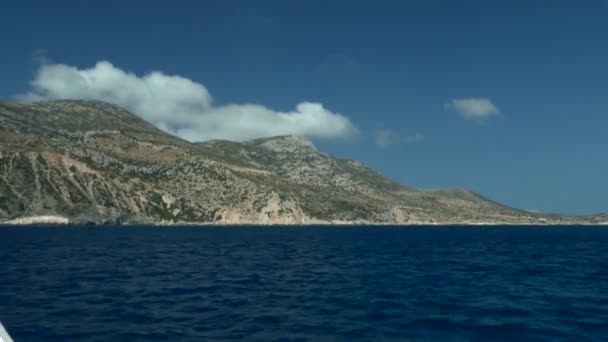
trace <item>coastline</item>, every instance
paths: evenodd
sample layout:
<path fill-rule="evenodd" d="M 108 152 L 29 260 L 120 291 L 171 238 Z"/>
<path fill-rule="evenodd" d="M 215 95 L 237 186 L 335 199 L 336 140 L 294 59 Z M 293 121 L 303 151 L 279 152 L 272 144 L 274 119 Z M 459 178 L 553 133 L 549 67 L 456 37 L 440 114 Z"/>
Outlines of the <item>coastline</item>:
<path fill-rule="evenodd" d="M 21 217 L 6 221 L 0 221 L 0 226 L 9 227 L 50 226 L 113 227 L 132 227 L 136 226 L 163 227 L 246 227 L 254 226 L 259 227 L 305 227 L 322 226 L 343 227 L 347 228 L 351 227 L 368 226 L 391 227 L 425 227 L 448 226 L 466 227 L 523 226 L 547 227 L 562 226 L 608 226 L 608 222 L 566 222 L 562 221 L 558 222 L 545 221 L 539 222 L 428 222 L 406 222 L 402 223 L 386 222 L 342 221 L 334 221 L 312 220 L 305 222 L 299 222 L 295 223 L 283 222 L 272 223 L 266 222 L 240 222 L 236 223 L 224 222 L 117 222 L 113 223 L 109 222 L 82 222 L 72 221 L 67 217 L 51 215 L 46 215 L 42 216 L 33 216 Z"/>

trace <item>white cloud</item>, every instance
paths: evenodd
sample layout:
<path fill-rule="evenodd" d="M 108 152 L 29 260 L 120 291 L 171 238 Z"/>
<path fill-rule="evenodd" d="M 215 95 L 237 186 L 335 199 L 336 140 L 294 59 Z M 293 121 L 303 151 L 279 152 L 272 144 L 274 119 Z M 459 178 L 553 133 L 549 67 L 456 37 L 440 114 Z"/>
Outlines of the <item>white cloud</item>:
<path fill-rule="evenodd" d="M 483 120 L 493 116 L 497 116 L 500 115 L 500 110 L 490 99 L 484 98 L 467 98 L 463 99 L 454 99 L 445 105 L 445 108 L 457 111 L 463 118 L 470 120 Z"/>
<path fill-rule="evenodd" d="M 297 104 L 294 110 L 286 112 L 275 111 L 261 105 L 251 104 L 235 104 L 215 106 L 208 90 L 204 85 L 183 77 L 168 75 L 158 71 L 141 76 L 121 70 L 107 61 L 100 61 L 94 67 L 82 69 L 62 64 L 43 64 L 32 82 L 32 91 L 19 97 L 28 101 L 55 99 L 86 99 L 106 101 L 122 106 L 164 130 L 191 141 L 201 141 L 215 139 L 226 139 L 240 141 L 261 137 L 292 134 L 312 137 L 329 138 L 349 138 L 357 134 L 357 129 L 346 116 L 328 110 L 321 103 L 305 102 Z"/>
<path fill-rule="evenodd" d="M 377 131 L 376 130 L 375 139 L 376 146 L 380 148 L 384 148 L 390 145 L 402 143 L 409 144 L 413 144 L 422 142 L 425 138 L 423 134 L 418 132 L 413 135 L 401 136 L 397 133 L 393 131 L 385 129 L 382 129 Z"/>

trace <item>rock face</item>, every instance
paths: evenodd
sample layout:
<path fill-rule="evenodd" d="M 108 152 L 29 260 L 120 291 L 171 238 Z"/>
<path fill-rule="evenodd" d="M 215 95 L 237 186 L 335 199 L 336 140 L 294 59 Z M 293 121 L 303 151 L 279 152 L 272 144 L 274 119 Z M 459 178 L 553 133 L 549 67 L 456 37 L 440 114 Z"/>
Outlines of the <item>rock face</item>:
<path fill-rule="evenodd" d="M 203 143 L 190 143 L 163 132 L 134 115 L 114 105 L 93 101 L 53 101 L 27 105 L 0 101 L 0 221 L 9 221 L 24 217 L 45 216 L 65 217 L 71 222 L 110 223 L 149 223 L 160 224 L 183 223 L 256 224 L 361 223 L 411 224 L 430 223 L 552 223 L 577 222 L 588 219 L 540 215 L 509 208 L 488 200 L 472 192 L 460 189 L 428 191 L 412 189 L 380 175 L 360 162 L 335 158 L 321 152 L 309 141 L 302 137 L 286 136 L 260 139 L 245 143 L 214 141 Z"/>

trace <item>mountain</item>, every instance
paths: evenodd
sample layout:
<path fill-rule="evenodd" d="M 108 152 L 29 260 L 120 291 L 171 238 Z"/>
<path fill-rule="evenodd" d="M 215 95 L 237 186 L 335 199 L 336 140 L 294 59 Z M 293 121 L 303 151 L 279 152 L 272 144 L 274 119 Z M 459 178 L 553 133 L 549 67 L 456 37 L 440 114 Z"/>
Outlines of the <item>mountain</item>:
<path fill-rule="evenodd" d="M 200 143 L 191 143 L 164 132 L 124 109 L 103 102 L 66 100 L 24 104 L 4 101 L 0 103 L 0 222 L 27 217 L 66 217 L 72 222 L 169 224 L 174 223 L 271 224 L 351 223 L 403 224 L 540 223 L 579 222 L 592 219 L 536 214 L 506 207 L 465 189 L 417 190 L 385 177 L 360 162 L 336 158 L 320 151 L 307 139 L 295 136 L 284 136 L 259 139 L 243 143 L 219 140 Z"/>

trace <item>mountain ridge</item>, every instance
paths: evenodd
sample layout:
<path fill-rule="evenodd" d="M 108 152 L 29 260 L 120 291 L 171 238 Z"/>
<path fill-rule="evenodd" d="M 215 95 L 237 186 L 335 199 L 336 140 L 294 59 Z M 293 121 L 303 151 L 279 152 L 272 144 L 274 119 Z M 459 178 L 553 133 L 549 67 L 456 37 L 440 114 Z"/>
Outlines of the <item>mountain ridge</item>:
<path fill-rule="evenodd" d="M 283 136 L 264 138 L 243 142 L 220 140 L 192 143 L 164 132 L 136 115 L 114 105 L 98 101 L 78 100 L 60 100 L 28 104 L 0 101 L 0 222 L 7 222 L 25 217 L 66 217 L 72 222 L 172 224 L 455 224 L 506 223 L 510 224 L 595 222 L 589 217 L 548 216 L 507 207 L 466 189 L 421 190 L 412 188 L 384 176 L 359 161 L 336 158 L 320 151 L 308 139 L 297 136 Z"/>

